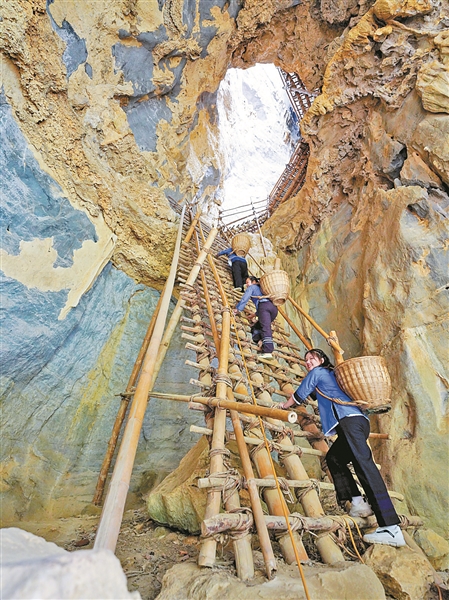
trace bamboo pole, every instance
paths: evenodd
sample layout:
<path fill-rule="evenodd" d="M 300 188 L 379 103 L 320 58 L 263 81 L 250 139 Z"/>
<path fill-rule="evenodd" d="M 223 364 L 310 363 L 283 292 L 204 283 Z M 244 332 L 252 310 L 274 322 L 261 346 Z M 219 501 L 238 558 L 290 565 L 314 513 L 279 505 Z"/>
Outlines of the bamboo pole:
<path fill-rule="evenodd" d="M 292 514 L 288 519 L 291 527 L 302 532 L 312 531 L 317 532 L 327 532 L 335 530 L 336 526 L 355 528 L 356 524 L 360 528 L 365 529 L 373 527 L 377 524 L 374 516 L 363 518 L 360 517 L 350 518 L 343 516 L 323 517 L 308 517 Z M 201 527 L 202 535 L 208 535 L 221 533 L 227 531 L 235 531 L 244 530 L 253 523 L 251 515 L 244 515 L 221 513 L 219 515 L 203 521 Z M 262 515 L 266 528 L 273 531 L 284 531 L 288 528 L 285 517 L 273 515 Z M 414 528 L 422 526 L 424 522 L 418 517 L 407 517 L 408 522 L 407 527 Z M 410 547 L 415 548 L 412 544 Z"/>
<path fill-rule="evenodd" d="M 243 470 L 247 483 L 247 488 L 249 493 L 251 505 L 262 552 L 264 559 L 267 576 L 269 580 L 273 578 L 277 570 L 276 563 L 270 539 L 264 518 L 263 512 L 257 487 L 254 480 L 254 473 L 252 467 L 251 462 L 244 438 L 242 429 L 238 413 L 233 410 L 230 413 L 240 455 Z M 232 391 L 228 389 L 228 397 L 232 397 Z"/>
<path fill-rule="evenodd" d="M 120 405 L 113 427 L 110 439 L 108 443 L 107 450 L 101 467 L 93 500 L 93 504 L 98 505 L 101 503 L 105 484 L 117 443 L 117 442 L 129 403 L 130 397 L 140 371 L 141 366 L 151 338 L 162 301 L 165 286 L 160 296 L 152 317 L 128 382 L 125 392 L 128 396 L 123 396 Z"/>
<path fill-rule="evenodd" d="M 288 316 L 286 312 L 282 307 L 278 306 L 278 310 L 279 312 L 301 341 L 308 350 L 312 349 L 312 345 L 299 330 L 294 323 Z"/>
<path fill-rule="evenodd" d="M 198 488 L 202 489 L 210 487 L 218 487 L 223 484 L 223 479 L 216 477 L 208 476 L 210 477 L 199 478 L 196 482 Z M 254 482 L 257 487 L 261 487 L 276 488 L 276 482 L 274 478 L 254 478 Z M 290 488 L 308 488 L 311 484 L 311 479 L 306 480 L 284 480 Z M 313 484 L 325 490 L 334 490 L 334 485 L 326 482 L 314 481 Z M 241 479 L 240 482 L 242 488 L 246 488 L 247 486 L 246 474 L 245 479 Z"/>
<path fill-rule="evenodd" d="M 198 207 L 195 217 L 193 219 L 189 229 L 184 240 L 182 241 L 183 246 L 187 246 L 192 236 L 196 226 L 199 221 L 200 217 L 201 217 L 202 211 L 200 207 Z"/>
<path fill-rule="evenodd" d="M 313 455 L 318 456 L 323 456 L 323 452 L 316 450 L 312 448 L 304 448 L 297 446 L 287 446 L 280 444 L 275 447 L 281 451 L 289 452 L 287 451 L 300 451 L 301 453 Z M 191 425 L 190 430 L 193 433 L 198 433 L 204 435 L 212 435 L 212 430 L 202 427 Z M 246 444 L 251 445 L 259 445 L 261 441 L 257 438 L 244 436 L 244 440 Z"/>
<path fill-rule="evenodd" d="M 235 559 L 238 576 L 243 581 L 254 578 L 254 565 L 251 546 L 251 535 L 248 534 L 233 541 Z M 221 339 L 215 322 L 215 318 L 212 306 L 206 278 L 204 271 L 202 269 L 201 277 L 205 301 L 215 345 L 216 351 L 221 359 L 222 355 L 220 351 L 221 345 Z M 225 507 L 227 511 L 235 511 L 241 508 L 239 495 L 237 489 L 225 500 Z M 196 234 L 196 246 L 199 253 L 200 247 L 198 234 Z M 224 446 L 224 436 L 223 438 L 223 448 Z M 226 374 L 227 372 L 227 363 L 226 365 Z M 214 430 L 215 426 L 213 422 Z"/>
<path fill-rule="evenodd" d="M 338 343 L 331 339 L 331 335 L 326 333 L 314 320 L 313 318 L 309 316 L 307 312 L 303 310 L 296 301 L 289 295 L 287 298 L 296 309 L 299 312 L 309 321 L 312 325 L 326 340 L 333 349 L 337 350 L 340 354 L 344 354 L 344 350 L 340 347 Z"/>
<path fill-rule="evenodd" d="M 273 418 L 291 423 L 295 423 L 297 419 L 297 415 L 295 411 L 288 412 L 282 409 L 270 408 L 262 406 L 239 402 L 233 402 L 216 397 L 192 396 L 156 392 L 150 391 L 150 397 L 189 403 L 192 400 L 197 403 L 226 410 L 235 410 L 239 412 Z"/>
<path fill-rule="evenodd" d="M 162 302 L 151 340 L 143 361 L 140 377 L 130 409 L 128 421 L 124 433 L 97 531 L 94 548 L 115 550 L 119 533 L 138 443 L 144 416 L 148 401 L 156 364 L 155 359 L 160 348 L 163 331 L 168 311 L 175 279 L 181 241 L 185 208 L 183 208 L 173 259 Z M 210 245 L 215 236 L 211 236 Z M 199 256 L 198 262 L 201 267 Z"/>
<path fill-rule="evenodd" d="M 228 363 L 229 345 L 230 319 L 230 310 L 228 306 L 224 306 L 222 314 L 222 326 L 216 388 L 218 403 L 216 407 L 214 422 L 214 427 L 211 445 L 210 472 L 212 474 L 224 471 L 223 455 L 226 424 L 226 410 L 220 406 L 220 401 L 226 399 L 226 380 Z M 208 539 L 203 541 L 198 558 L 198 565 L 203 566 L 211 567 L 215 564 L 216 554 L 216 545 L 217 543 L 215 539 Z M 205 514 L 206 519 L 216 515 L 220 512 L 221 500 L 221 492 L 209 489 L 208 493 Z"/>
<path fill-rule="evenodd" d="M 197 486 L 201 489 L 215 486 L 219 487 L 223 483 L 222 479 L 210 477 L 202 478 L 197 480 Z M 305 480 L 286 480 L 287 486 L 294 488 L 311 488 L 311 482 L 310 478 Z M 266 479 L 255 478 L 255 484 L 257 487 L 268 488 L 276 488 L 276 481 L 272 478 L 264 478 Z M 318 487 L 325 490 L 335 490 L 334 484 L 330 483 L 313 480 L 313 487 Z M 388 490 L 388 493 L 391 497 L 400 501 L 404 501 L 404 496 L 400 493 Z M 244 480 L 242 482 L 242 487 L 245 488 L 246 484 Z"/>

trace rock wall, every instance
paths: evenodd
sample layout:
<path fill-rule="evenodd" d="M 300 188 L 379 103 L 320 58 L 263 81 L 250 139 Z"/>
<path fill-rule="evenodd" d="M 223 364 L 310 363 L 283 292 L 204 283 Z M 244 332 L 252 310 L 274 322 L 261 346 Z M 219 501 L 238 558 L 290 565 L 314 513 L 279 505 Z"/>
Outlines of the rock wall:
<path fill-rule="evenodd" d="M 394 489 L 404 492 L 409 510 L 424 516 L 428 524 L 447 537 L 448 447 L 448 357 L 448 210 L 449 123 L 448 48 L 449 40 L 447 7 L 436 2 L 404 3 L 378 1 L 338 42 L 338 48 L 325 69 L 322 93 L 315 101 L 301 125 L 312 148 L 306 183 L 300 193 L 282 206 L 264 228 L 276 246 L 284 248 L 287 267 L 295 283 L 294 294 L 326 330 L 336 330 L 347 357 L 381 353 L 386 359 L 393 382 L 392 412 L 378 418 L 378 428 L 389 433 L 392 441 L 377 444 L 376 452 Z M 317 345 L 326 348 L 324 340 L 310 332 Z"/>
<path fill-rule="evenodd" d="M 301 126 L 312 148 L 306 184 L 300 193 L 282 206 L 264 228 L 293 277 L 295 295 L 323 326 L 336 329 L 347 354 L 380 353 L 386 355 L 394 383 L 393 412 L 380 418 L 379 427 L 390 432 L 393 439 L 378 449 L 393 487 L 406 494 L 408 506 L 429 518 L 430 527 L 444 531 L 447 478 L 447 268 L 449 15 L 447 4 L 438 0 L 392 0 L 331 2 L 238 0 L 191 3 L 183 0 L 120 0 L 91 2 L 59 0 L 11 0 L 0 24 L 2 60 L 0 105 L 5 144 L 2 148 L 2 256 L 6 369 L 2 373 L 3 428 L 3 485 L 10 519 L 52 509 L 56 515 L 80 509 L 91 491 L 113 417 L 114 394 L 122 391 L 140 341 L 141 321 L 147 322 L 169 267 L 178 219 L 169 204 L 198 198 L 206 203 L 221 191 L 223 158 L 218 152 L 216 91 L 229 66 L 245 68 L 262 61 L 298 73 L 308 89 L 322 89 Z M 152 402 L 137 468 L 151 482 L 180 458 L 190 442 L 187 435 L 179 445 L 176 434 L 187 426 L 181 410 L 170 432 L 153 425 L 174 416 L 172 410 Z M 145 456 L 156 438 L 159 454 Z M 188 380 L 188 373 L 178 370 L 179 382 Z M 173 369 L 164 375 L 171 384 Z"/>

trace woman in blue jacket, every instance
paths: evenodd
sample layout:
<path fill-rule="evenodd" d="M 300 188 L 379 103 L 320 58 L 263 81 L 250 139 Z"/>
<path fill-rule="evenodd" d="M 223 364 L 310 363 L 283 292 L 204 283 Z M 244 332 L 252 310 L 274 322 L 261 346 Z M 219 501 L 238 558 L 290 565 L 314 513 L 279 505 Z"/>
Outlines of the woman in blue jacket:
<path fill-rule="evenodd" d="M 323 434 L 327 436 L 338 435 L 337 439 L 330 448 L 326 456 L 326 461 L 332 476 L 338 501 L 342 503 L 351 501 L 350 516 L 367 517 L 374 512 L 379 526 L 375 532 L 364 535 L 363 539 L 369 543 L 385 544 L 393 546 L 405 546 L 402 532 L 398 525 L 400 521 L 392 503 L 381 475 L 373 459 L 371 451 L 367 443 L 370 430 L 369 419 L 358 406 L 354 405 L 353 400 L 338 386 L 332 366 L 326 354 L 319 349 L 310 349 L 305 356 L 306 367 L 309 372 L 293 395 L 285 402 L 277 405 L 281 408 L 287 409 L 296 404 L 302 404 L 313 391 L 316 395 L 322 424 Z M 364 500 L 348 466 L 351 462 L 365 492 L 368 502 Z M 329 398 L 334 398 L 351 404 L 347 405 L 334 402 Z"/>
<path fill-rule="evenodd" d="M 258 278 L 252 276 L 246 279 L 247 288 L 244 294 L 234 310 L 235 315 L 244 309 L 249 300 L 253 302 L 258 320 L 251 329 L 252 334 L 252 338 L 255 343 L 262 342 L 261 349 L 260 358 L 271 359 L 274 346 L 271 324 L 278 314 L 278 309 L 269 298 L 265 297 L 260 287 Z"/>

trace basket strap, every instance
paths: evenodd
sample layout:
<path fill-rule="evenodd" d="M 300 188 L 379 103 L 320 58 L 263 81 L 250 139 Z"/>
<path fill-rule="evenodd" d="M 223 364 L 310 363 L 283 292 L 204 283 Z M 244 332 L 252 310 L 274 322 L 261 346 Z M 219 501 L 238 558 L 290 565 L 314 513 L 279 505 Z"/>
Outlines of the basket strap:
<path fill-rule="evenodd" d="M 360 404 L 364 405 L 368 405 L 369 403 L 361 400 L 352 402 L 348 402 L 335 398 L 330 397 L 325 394 L 317 387 L 316 386 L 316 391 L 321 395 L 327 399 L 333 402 L 341 405 L 354 406 L 359 406 Z"/>

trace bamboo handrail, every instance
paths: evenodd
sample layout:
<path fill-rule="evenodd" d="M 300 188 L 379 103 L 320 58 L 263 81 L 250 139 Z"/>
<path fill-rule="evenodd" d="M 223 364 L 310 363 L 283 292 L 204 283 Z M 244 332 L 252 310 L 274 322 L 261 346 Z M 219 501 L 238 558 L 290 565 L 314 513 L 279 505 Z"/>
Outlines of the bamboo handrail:
<path fill-rule="evenodd" d="M 278 306 L 278 310 L 279 312 L 285 320 L 301 341 L 308 350 L 312 349 L 312 345 L 306 338 L 299 330 L 293 322 L 288 316 L 286 312 L 282 307 Z"/>
<path fill-rule="evenodd" d="M 142 365 L 141 373 L 130 409 L 128 420 L 118 454 L 96 535 L 94 548 L 115 550 L 122 520 L 139 438 L 145 412 L 148 402 L 148 397 L 156 367 L 156 359 L 161 343 L 165 323 L 173 290 L 181 242 L 185 208 L 183 208 L 175 248 L 174 256 L 159 312 L 151 340 Z M 212 235 L 212 229 L 210 245 L 217 234 Z M 198 262 L 201 267 L 199 256 Z"/>
<path fill-rule="evenodd" d="M 222 408 L 228 410 L 236 410 L 236 411 L 280 420 L 291 423 L 295 423 L 297 419 L 297 415 L 294 411 L 288 412 L 281 409 L 269 408 L 262 406 L 239 402 L 232 402 L 218 398 L 198 396 L 194 395 L 190 396 L 174 394 L 169 394 L 151 391 L 150 396 L 154 398 L 183 402 L 187 403 L 193 401 L 208 406 Z"/>
<path fill-rule="evenodd" d="M 148 348 L 162 301 L 163 295 L 163 291 L 160 296 L 156 307 L 154 311 L 131 374 L 124 394 L 123 394 L 119 409 L 115 420 L 105 456 L 100 471 L 94 496 L 92 502 L 96 505 L 100 505 L 103 494 L 105 484 L 117 443 L 120 432 L 126 413 L 129 404 L 129 400 L 139 374 L 144 357 Z"/>
<path fill-rule="evenodd" d="M 309 316 L 307 312 L 303 310 L 296 301 L 288 294 L 287 298 L 291 303 L 312 325 L 326 340 L 330 346 L 341 354 L 345 351 L 332 339 L 331 335 L 326 333 L 315 321 L 312 317 Z"/>

